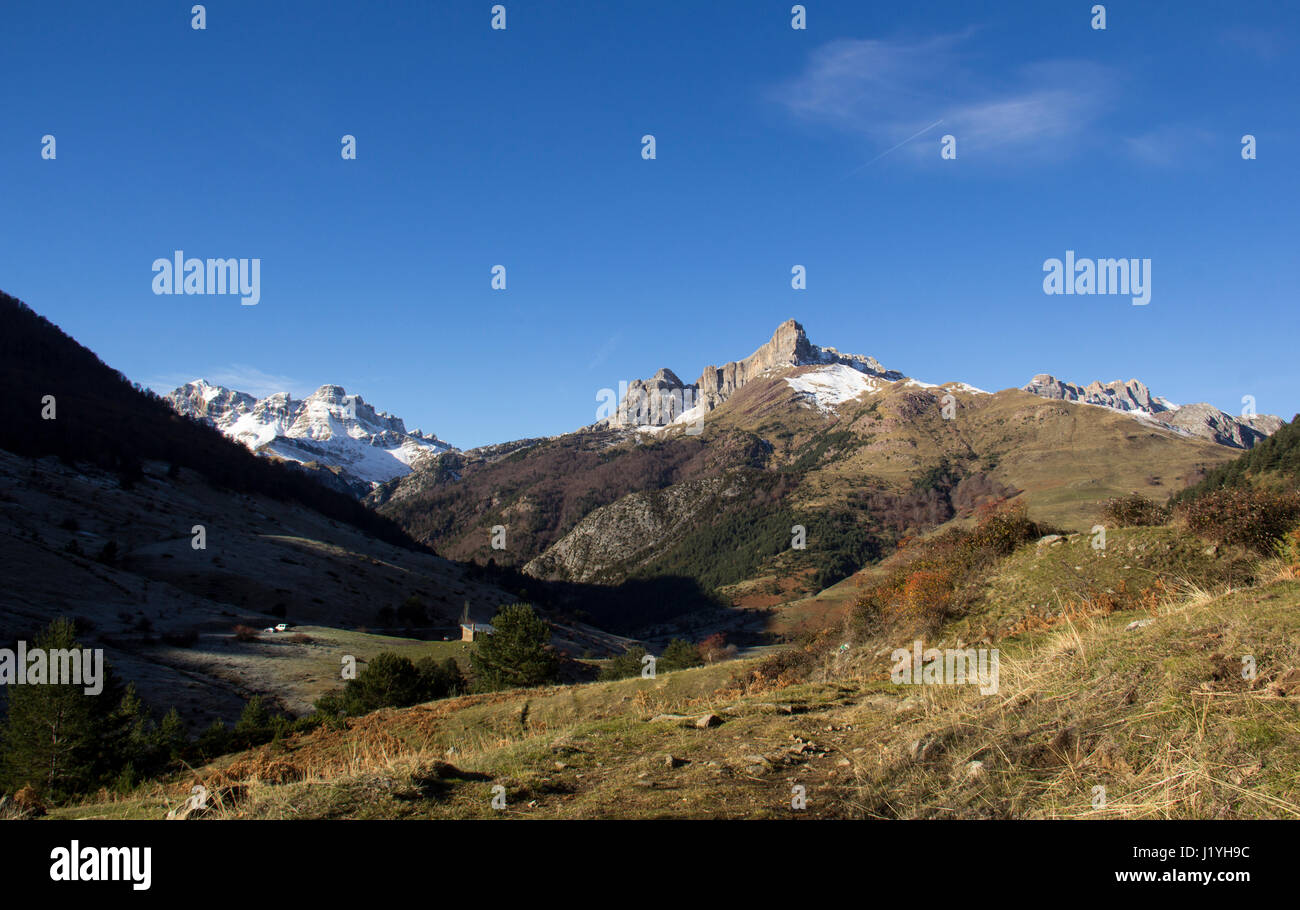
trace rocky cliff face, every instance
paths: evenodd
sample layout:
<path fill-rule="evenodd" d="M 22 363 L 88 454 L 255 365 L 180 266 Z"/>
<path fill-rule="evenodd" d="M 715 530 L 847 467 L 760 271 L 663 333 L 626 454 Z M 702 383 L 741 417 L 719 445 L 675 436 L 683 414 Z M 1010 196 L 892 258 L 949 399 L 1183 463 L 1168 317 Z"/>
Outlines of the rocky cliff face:
<path fill-rule="evenodd" d="M 614 425 L 662 426 L 681 418 L 683 411 L 695 409 L 697 416 L 713 410 L 746 384 L 756 378 L 800 366 L 842 364 L 868 376 L 894 381 L 904 378 L 902 373 L 885 369 L 872 357 L 841 353 L 834 348 L 817 346 L 810 342 L 802 325 L 792 319 L 778 326 L 771 339 L 748 357 L 719 366 L 708 365 L 694 384 L 686 385 L 671 369 L 663 368 L 649 380 L 636 380 L 630 384 L 617 413 L 610 423 Z"/>
<path fill-rule="evenodd" d="M 342 386 L 324 385 L 303 400 L 296 400 L 287 393 L 277 393 L 261 399 L 197 379 L 164 396 L 177 412 L 207 422 L 255 452 L 303 463 L 313 462 L 330 469 L 353 492 L 364 495 L 375 485 L 409 473 L 414 465 L 453 448 L 433 435 L 407 430 L 402 419 L 377 410 L 358 395 L 348 395 Z"/>
<path fill-rule="evenodd" d="M 1249 449 L 1278 430 L 1285 422 L 1273 415 L 1262 415 L 1235 417 L 1209 404 L 1198 403 L 1181 407 L 1166 417 L 1169 425 L 1194 435 L 1209 439 L 1223 445 Z"/>
<path fill-rule="evenodd" d="M 695 407 L 698 386 L 687 386 L 671 369 L 663 368 L 648 380 L 636 380 L 630 383 L 615 419 L 616 423 L 638 426 L 662 426 L 671 423 L 687 410 Z"/>
<path fill-rule="evenodd" d="M 1049 374 L 1037 374 L 1021 389 L 1044 398 L 1078 402 L 1095 405 L 1129 413 L 1138 418 L 1185 435 L 1203 438 L 1229 447 L 1250 448 L 1284 424 L 1281 419 L 1272 415 L 1256 415 L 1235 417 L 1207 403 L 1199 403 L 1181 406 L 1152 394 L 1145 384 L 1135 379 L 1106 383 L 1094 382 L 1084 386 L 1060 380 Z"/>
<path fill-rule="evenodd" d="M 716 497 L 728 494 L 729 482 L 720 476 L 673 485 L 661 490 L 632 493 L 609 505 L 598 508 L 587 515 L 567 534 L 543 553 L 526 564 L 523 571 L 535 577 L 582 582 L 617 583 L 642 566 L 660 556 L 668 545 L 688 530 L 708 524 L 710 513 L 716 510 Z"/>

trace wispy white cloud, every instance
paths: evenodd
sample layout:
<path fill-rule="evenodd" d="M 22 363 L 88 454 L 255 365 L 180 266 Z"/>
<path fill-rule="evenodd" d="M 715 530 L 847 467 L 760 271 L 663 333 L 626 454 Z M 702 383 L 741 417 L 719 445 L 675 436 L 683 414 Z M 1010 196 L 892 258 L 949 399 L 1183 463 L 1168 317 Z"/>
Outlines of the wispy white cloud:
<path fill-rule="evenodd" d="M 259 398 L 278 392 L 288 392 L 295 397 L 303 397 L 313 390 L 300 381 L 288 376 L 270 373 L 246 364 L 232 363 L 197 374 L 168 374 L 151 378 L 143 382 L 147 387 L 161 394 L 169 392 L 188 382 L 201 378 L 211 383 L 247 393 Z"/>
<path fill-rule="evenodd" d="M 802 74 L 774 89 L 771 97 L 797 118 L 865 136 L 880 154 L 905 144 L 908 155 L 938 155 L 937 142 L 907 140 L 940 120 L 943 132 L 957 136 L 959 155 L 1014 153 L 1019 161 L 1026 154 L 1042 153 L 1069 154 L 1073 140 L 1092 131 L 1113 93 L 1114 76 L 1107 68 L 1085 61 L 1049 60 L 1018 66 L 1001 73 L 977 60 L 969 46 L 973 31 L 918 40 L 842 39 L 830 42 L 813 51 Z"/>
<path fill-rule="evenodd" d="M 1243 25 L 1238 25 L 1225 29 L 1221 34 L 1222 40 L 1229 45 L 1250 55 L 1268 62 L 1278 59 L 1284 55 L 1288 49 L 1290 42 L 1285 34 L 1275 30 Z"/>
<path fill-rule="evenodd" d="M 1159 165 L 1174 165 L 1201 159 L 1212 153 L 1216 140 L 1214 134 L 1207 130 L 1192 126 L 1176 125 L 1167 125 L 1154 128 L 1139 135 L 1124 138 L 1123 148 L 1133 157 L 1148 164 Z"/>

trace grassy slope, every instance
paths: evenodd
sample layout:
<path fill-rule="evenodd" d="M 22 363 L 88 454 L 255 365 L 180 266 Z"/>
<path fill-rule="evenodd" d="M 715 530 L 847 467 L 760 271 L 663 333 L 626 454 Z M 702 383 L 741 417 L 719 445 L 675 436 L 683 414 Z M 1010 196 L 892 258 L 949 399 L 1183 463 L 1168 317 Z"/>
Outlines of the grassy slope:
<path fill-rule="evenodd" d="M 1152 428 L 1122 414 L 1104 408 L 1047 400 L 1013 389 L 990 395 L 954 392 L 958 407 L 953 420 L 943 420 L 938 399 L 946 389 L 923 389 L 899 385 L 843 406 L 829 423 L 809 424 L 809 412 L 803 411 L 804 421 L 781 419 L 797 431 L 786 440 L 774 440 L 778 456 L 797 456 L 806 433 L 851 431 L 854 444 L 841 446 L 815 468 L 808 490 L 801 490 L 800 505 L 810 509 L 828 506 L 869 477 L 906 487 L 913 476 L 947 458 L 1025 491 L 1037 519 L 1072 528 L 1091 527 L 1101 501 L 1136 490 L 1158 500 L 1182 486 L 1201 466 L 1222 464 L 1239 455 L 1238 451 Z M 718 413 L 720 426 L 761 430 L 751 410 L 729 411 L 730 403 Z"/>
<path fill-rule="evenodd" d="M 885 655 L 837 653 L 811 683 L 747 691 L 745 661 L 641 679 L 479 696 L 368 716 L 344 731 L 322 731 L 199 770 L 211 788 L 228 779 L 244 779 L 246 790 L 215 815 L 230 817 L 938 817 L 1300 817 L 1300 584 L 1285 572 L 1259 588 L 1169 595 L 1145 610 L 1047 617 L 1030 630 L 1001 640 L 1001 686 L 997 695 L 981 696 L 974 687 L 892 686 Z M 1001 568 L 981 609 L 1000 608 L 1003 618 L 1057 584 L 1033 578 L 1065 572 L 1077 555 L 1067 543 L 1041 554 L 1030 544 Z M 58 815 L 159 817 L 189 790 L 189 776 L 130 796 L 61 811 Z M 1109 543 L 1114 555 L 1131 544 L 1147 570 L 1217 572 L 1177 549 L 1165 550 L 1165 529 L 1118 533 Z M 689 720 L 653 719 L 662 713 L 718 714 L 722 725 L 699 730 Z M 1254 656 L 1259 676 L 1248 683 L 1239 673 L 1242 655 Z M 794 785 L 807 787 L 807 810 L 789 808 Z M 490 801 L 494 785 L 506 787 L 508 808 L 494 811 Z M 1098 585 L 1138 570 L 1118 568 L 1093 579 Z M 1094 787 L 1106 787 L 1106 806 L 1094 806 Z"/>
<path fill-rule="evenodd" d="M 913 476 L 947 458 L 972 470 L 986 470 L 994 479 L 1022 491 L 1036 520 L 1074 530 L 1086 530 L 1096 524 L 1103 501 L 1137 490 L 1159 502 L 1206 466 L 1224 464 L 1240 454 L 1235 450 L 1148 427 L 1127 416 L 1103 408 L 1047 400 L 1013 389 L 990 395 L 955 392 L 958 408 L 956 419 L 944 421 L 932 397 L 945 391 L 895 387 L 842 407 L 828 432 L 850 429 L 859 443 L 834 452 L 814 471 L 794 502 L 794 508 L 809 511 L 833 507 L 866 476 L 905 486 Z M 853 600 L 859 581 L 877 574 L 877 567 L 868 568 L 808 598 L 764 598 L 765 607 L 780 601 L 769 628 L 785 634 L 837 621 Z M 757 601 L 753 594 L 783 587 L 788 577 L 779 559 L 768 562 L 759 576 L 724 591 L 737 602 Z M 802 430 L 788 440 L 776 440 L 777 454 L 793 455 L 811 426 L 793 423 Z M 727 421 L 754 421 L 745 411 L 724 415 Z M 968 516 L 958 515 L 953 522 L 966 523 Z"/>

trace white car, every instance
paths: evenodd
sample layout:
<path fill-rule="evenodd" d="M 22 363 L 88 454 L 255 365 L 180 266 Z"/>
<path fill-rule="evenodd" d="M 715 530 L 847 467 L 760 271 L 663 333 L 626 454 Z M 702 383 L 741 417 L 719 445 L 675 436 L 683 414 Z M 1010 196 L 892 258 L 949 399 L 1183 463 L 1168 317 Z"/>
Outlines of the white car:
<path fill-rule="evenodd" d="M 283 632 L 287 631 L 288 627 L 287 623 L 280 623 L 275 626 L 274 631 L 277 632 Z"/>

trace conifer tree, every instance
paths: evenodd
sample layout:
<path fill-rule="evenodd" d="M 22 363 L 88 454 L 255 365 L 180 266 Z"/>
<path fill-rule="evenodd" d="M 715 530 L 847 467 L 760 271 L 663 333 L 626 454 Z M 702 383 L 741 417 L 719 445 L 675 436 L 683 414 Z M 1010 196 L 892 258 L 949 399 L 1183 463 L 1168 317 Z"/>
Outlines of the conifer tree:
<path fill-rule="evenodd" d="M 551 631 L 547 622 L 535 614 L 530 604 L 519 603 L 502 607 L 491 622 L 495 631 L 477 642 L 477 646 L 470 656 L 471 665 L 475 673 L 475 687 L 481 691 L 540 685 L 555 679 L 559 662 L 556 654 L 549 646 Z"/>
<path fill-rule="evenodd" d="M 43 799 L 58 801 L 106 782 L 120 769 L 121 757 L 115 750 L 122 740 L 123 720 L 117 711 L 122 693 L 105 666 L 103 689 L 96 695 L 85 694 L 84 686 L 76 683 L 12 685 L 8 687 L 8 710 L 0 740 L 0 769 L 5 789 L 12 792 L 29 783 Z M 31 647 L 49 652 L 60 649 L 80 649 L 72 620 L 56 619 L 36 637 Z"/>

